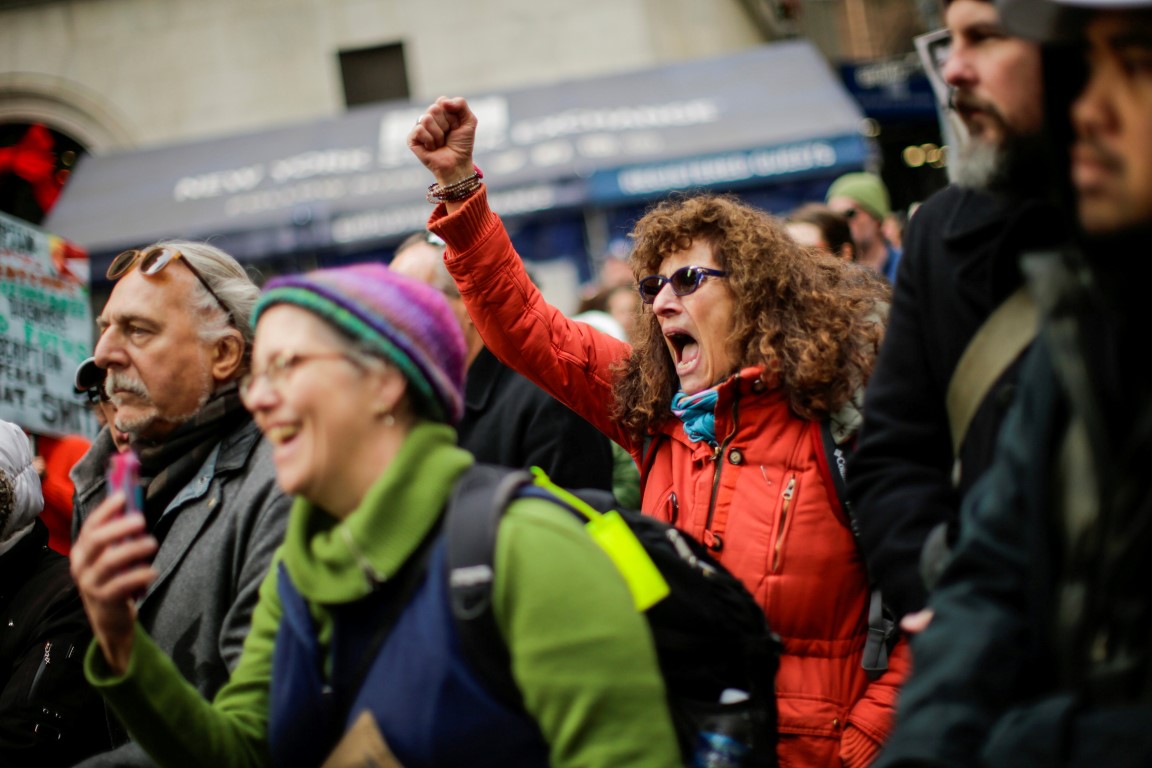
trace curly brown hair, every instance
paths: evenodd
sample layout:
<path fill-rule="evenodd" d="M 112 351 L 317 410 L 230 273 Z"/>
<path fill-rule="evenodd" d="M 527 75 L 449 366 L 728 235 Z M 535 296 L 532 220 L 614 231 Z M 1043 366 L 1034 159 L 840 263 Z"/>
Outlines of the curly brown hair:
<path fill-rule="evenodd" d="M 891 292 L 886 280 L 870 269 L 799 247 L 788 235 L 778 219 L 729 195 L 676 196 L 654 206 L 637 222 L 631 234 L 635 245 L 629 261 L 636 277 L 657 273 L 667 255 L 690 247 L 697 240 L 710 244 L 718 266 L 729 274 L 726 282 L 734 296 L 734 314 L 727 342 L 739 351 L 738 368 L 762 364 L 767 382 L 786 391 L 792 412 L 800 418 L 819 419 L 842 408 L 868 380 L 883 333 L 883 317 Z M 638 322 L 631 356 L 618 366 L 613 417 L 639 440 L 669 415 L 672 396 L 680 389 L 674 366 L 655 314 L 647 309 Z"/>

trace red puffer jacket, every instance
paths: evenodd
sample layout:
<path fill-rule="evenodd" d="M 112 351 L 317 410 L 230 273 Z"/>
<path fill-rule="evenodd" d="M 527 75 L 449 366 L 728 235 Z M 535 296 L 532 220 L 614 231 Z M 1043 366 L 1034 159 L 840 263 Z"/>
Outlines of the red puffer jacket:
<path fill-rule="evenodd" d="M 668 521 L 712 547 L 723 564 L 740 577 L 759 602 L 785 646 L 777 681 L 780 738 L 779 755 L 782 768 L 869 765 L 891 728 L 898 690 L 909 670 L 910 658 L 904 641 L 893 651 L 888 672 L 870 683 L 861 666 L 869 591 L 863 562 L 836 496 L 824 457 L 819 424 L 792 416 L 783 393 L 756 368 L 744 369 L 720 386 L 715 418 L 719 448 L 689 441 L 679 420 L 670 415 L 647 445 L 634 443 L 608 416 L 613 397 L 611 365 L 630 354 L 628 345 L 567 317 L 548 304 L 531 284 L 499 218 L 490 211 L 483 190 L 450 217 L 440 206 L 428 225 L 450 245 L 446 260 L 481 336 L 498 358 L 542 387 L 629 450 L 644 469 L 643 512 Z"/>

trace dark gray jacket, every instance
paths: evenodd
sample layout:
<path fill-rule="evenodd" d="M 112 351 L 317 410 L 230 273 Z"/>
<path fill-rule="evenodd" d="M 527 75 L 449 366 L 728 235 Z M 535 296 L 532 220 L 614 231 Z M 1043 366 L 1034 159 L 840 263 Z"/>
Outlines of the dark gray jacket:
<path fill-rule="evenodd" d="M 255 424 L 244 414 L 243 423 L 223 439 L 192 481 L 176 494 L 163 516 L 175 516 L 152 563 L 160 574 L 138 605 L 138 619 L 142 627 L 171 658 L 187 680 L 209 701 L 226 681 L 239 658 L 262 581 L 284 533 L 291 500 L 276 487 L 270 448 Z M 105 467 L 114 447 L 105 429 L 71 474 L 75 485 L 74 532 L 105 496 Z M 85 762 L 83 766 L 119 766 L 152 765 L 152 761 L 132 743 Z"/>
<path fill-rule="evenodd" d="M 928 629 L 913 639 L 915 670 L 902 691 L 897 725 L 876 768 L 927 766 L 1011 768 L 1034 766 L 1131 767 L 1152 765 L 1152 528 L 1152 487 L 1147 478 L 1152 456 L 1152 386 L 1135 351 L 1144 345 L 1149 266 L 1125 252 L 1111 264 L 1111 276 L 1098 266 L 1092 287 L 1084 289 L 1064 260 L 1050 259 L 1034 293 L 1050 314 L 1020 373 L 1019 392 L 1002 431 L 995 462 L 964 502 L 958 544 L 930 605 L 937 613 Z"/>

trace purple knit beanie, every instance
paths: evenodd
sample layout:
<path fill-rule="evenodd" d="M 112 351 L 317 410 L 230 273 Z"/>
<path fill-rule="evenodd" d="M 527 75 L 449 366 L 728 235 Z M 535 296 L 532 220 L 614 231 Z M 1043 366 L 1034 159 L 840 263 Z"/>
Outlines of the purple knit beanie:
<path fill-rule="evenodd" d="M 462 416 L 465 367 L 465 343 L 457 320 L 443 294 L 430 286 L 398 274 L 381 264 L 359 264 L 346 267 L 317 270 L 303 274 L 279 277 L 269 280 L 253 311 L 252 322 L 254 327 L 263 311 L 277 304 L 291 304 L 312 312 L 395 364 L 407 378 L 413 398 L 426 407 L 417 411 L 440 421 L 455 425 Z"/>

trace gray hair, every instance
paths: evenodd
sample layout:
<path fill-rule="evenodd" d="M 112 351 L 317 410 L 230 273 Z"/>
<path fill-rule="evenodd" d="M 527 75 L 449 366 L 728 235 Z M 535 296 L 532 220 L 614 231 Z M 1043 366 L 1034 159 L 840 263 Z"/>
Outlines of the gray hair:
<path fill-rule="evenodd" d="M 210 320 L 199 331 L 200 338 L 207 342 L 214 342 L 227 334 L 230 325 L 240 331 L 245 344 L 245 360 L 249 356 L 254 336 L 254 329 L 251 323 L 252 312 L 261 292 L 244 268 L 229 254 L 207 243 L 178 240 L 167 240 L 155 245 L 177 249 L 216 294 L 215 299 L 198 280 L 191 306 Z"/>
<path fill-rule="evenodd" d="M 460 298 L 459 290 L 454 280 L 443 261 L 443 255 L 446 249 L 446 243 L 437 236 L 430 232 L 425 231 L 412 234 L 400 243 L 395 250 L 393 256 L 393 262 L 403 252 L 414 246 L 423 245 L 431 247 L 440 255 L 439 259 L 426 259 L 432 274 L 408 274 L 429 284 L 451 298 Z"/>

